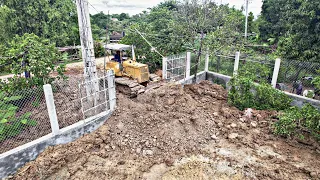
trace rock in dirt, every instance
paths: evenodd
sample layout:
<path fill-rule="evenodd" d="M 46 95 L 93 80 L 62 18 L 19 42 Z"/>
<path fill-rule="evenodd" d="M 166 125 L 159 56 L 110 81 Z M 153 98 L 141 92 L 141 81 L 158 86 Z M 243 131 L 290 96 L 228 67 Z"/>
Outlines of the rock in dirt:
<path fill-rule="evenodd" d="M 143 154 L 144 156 L 148 155 L 152 156 L 153 155 L 153 151 L 151 150 L 143 150 Z"/>
<path fill-rule="evenodd" d="M 219 138 L 215 135 L 213 135 L 210 137 L 214 140 L 217 140 Z"/>
<path fill-rule="evenodd" d="M 253 121 L 250 123 L 252 127 L 257 127 L 257 122 L 255 121 Z"/>
<path fill-rule="evenodd" d="M 230 139 L 234 139 L 238 137 L 238 133 L 232 133 L 228 135 L 229 140 Z"/>
<path fill-rule="evenodd" d="M 250 118 L 252 118 L 252 115 L 253 109 L 249 108 L 245 110 L 245 117 Z"/>

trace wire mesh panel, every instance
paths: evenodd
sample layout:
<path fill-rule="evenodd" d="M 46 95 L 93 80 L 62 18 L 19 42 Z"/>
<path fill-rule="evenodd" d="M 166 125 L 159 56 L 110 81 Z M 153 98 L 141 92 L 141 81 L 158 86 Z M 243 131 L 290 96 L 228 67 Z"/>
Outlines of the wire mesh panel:
<path fill-rule="evenodd" d="M 176 80 L 180 80 L 185 78 L 186 72 L 186 54 L 181 54 L 179 55 L 175 55 L 167 57 L 166 62 L 166 79 L 172 80 L 170 79 Z"/>
<path fill-rule="evenodd" d="M 0 153 L 3 153 L 7 151 L 37 139 L 50 133 L 51 133 L 51 127 L 44 95 L 43 87 L 35 87 L 21 91 L 11 92 L 13 93 L 0 92 Z"/>
<path fill-rule="evenodd" d="M 314 90 L 314 85 L 313 87 L 312 81 L 315 77 L 320 76 L 319 72 L 320 68 L 320 63 L 314 62 L 308 62 L 285 60 L 284 59 L 281 63 L 280 68 L 277 84 L 280 88 L 282 90 L 289 92 L 296 93 L 301 95 L 302 90 Z M 303 85 L 299 87 L 303 88 L 299 91 L 296 90 L 298 89 L 300 84 Z"/>
<path fill-rule="evenodd" d="M 109 89 L 111 83 L 113 88 L 115 86 L 114 81 L 114 75 L 108 75 L 88 82 L 83 82 L 79 84 L 79 88 L 81 105 L 81 109 L 83 116 L 83 118 L 86 118 L 94 116 L 106 111 L 110 110 L 110 106 Z M 97 83 L 98 83 L 98 88 L 95 92 L 91 93 L 89 93 L 85 90 L 90 86 L 95 86 L 93 85 Z M 112 80 L 112 82 L 108 81 Z"/>
<path fill-rule="evenodd" d="M 231 76 L 233 75 L 234 65 L 235 57 L 233 54 L 232 56 L 226 55 L 214 55 L 216 56 L 211 56 L 209 60 L 209 71 L 215 72 L 218 73 L 225 75 Z"/>
<path fill-rule="evenodd" d="M 79 88 L 78 84 L 83 80 L 82 74 L 81 76 L 70 76 L 66 79 L 56 80 L 56 81 L 52 83 L 52 87 L 53 91 L 55 107 L 56 107 L 57 116 L 60 128 L 63 128 L 73 124 L 81 120 L 83 120 L 83 115 L 81 109 L 81 97 L 79 92 Z"/>

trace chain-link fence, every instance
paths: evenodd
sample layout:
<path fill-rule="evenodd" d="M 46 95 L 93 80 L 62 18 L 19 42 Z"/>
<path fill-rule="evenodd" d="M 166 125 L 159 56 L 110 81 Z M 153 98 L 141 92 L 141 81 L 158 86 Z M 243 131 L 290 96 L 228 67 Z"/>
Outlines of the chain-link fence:
<path fill-rule="evenodd" d="M 59 80 L 56 80 L 56 81 L 52 83 L 52 88 L 54 97 L 54 101 L 56 109 L 59 126 L 61 128 L 63 128 L 73 124 L 81 120 L 83 120 L 83 115 L 81 109 L 81 98 L 80 94 L 79 85 L 83 80 L 82 74 L 77 76 L 68 76 L 68 78 L 64 80 L 63 79 Z"/>
<path fill-rule="evenodd" d="M 274 69 L 275 61 L 273 60 L 268 60 L 251 57 L 242 58 L 240 57 L 239 65 L 238 70 L 239 75 L 241 75 L 245 77 L 250 77 L 255 80 L 255 82 L 259 83 L 263 83 L 262 82 L 271 84 Z"/>
<path fill-rule="evenodd" d="M 0 153 L 3 153 L 7 151 L 32 141 L 49 134 L 52 132 L 44 91 L 42 86 L 40 87 L 35 87 L 21 91 L 17 91 L 12 93 L 8 93 L 0 91 L 0 147 L 1 145 Z M 84 79 L 82 75 L 70 75 L 65 79 L 56 80 L 51 84 L 59 127 L 60 129 L 71 125 L 82 120 L 92 117 L 106 111 L 111 110 L 111 107 L 115 105 L 109 100 L 115 100 L 115 89 L 114 76 L 112 72 L 108 72 L 107 75 L 89 82 L 84 82 Z M 93 83 L 97 83 L 98 87 L 97 91 L 87 94 L 86 88 L 93 85 Z M 113 94 L 108 91 L 113 88 Z"/>
<path fill-rule="evenodd" d="M 11 92 L 13 93 L 0 92 L 0 147 L 1 145 L 0 153 L 2 153 L 19 146 L 37 139 L 47 134 L 51 133 L 51 128 L 44 94 L 43 87 L 35 87 L 21 91 Z"/>
<path fill-rule="evenodd" d="M 225 55 L 218 54 L 210 56 L 209 61 L 209 71 L 210 71 L 225 75 L 232 76 L 233 74 L 234 67 L 235 57 L 234 55 Z"/>
<path fill-rule="evenodd" d="M 312 80 L 316 77 L 320 76 L 319 72 L 320 68 L 320 63 L 314 62 L 299 61 L 287 60 L 282 60 L 279 73 L 277 84 L 281 90 L 302 95 L 303 90 L 315 90 Z"/>
<path fill-rule="evenodd" d="M 191 76 L 195 74 L 196 70 L 196 66 L 198 62 L 198 68 L 197 73 L 198 73 L 205 70 L 205 63 L 206 53 L 207 52 L 203 51 L 200 56 L 200 60 L 201 61 L 197 62 L 198 61 L 197 57 L 198 59 L 198 54 L 195 53 L 191 53 L 191 61 L 190 74 Z"/>

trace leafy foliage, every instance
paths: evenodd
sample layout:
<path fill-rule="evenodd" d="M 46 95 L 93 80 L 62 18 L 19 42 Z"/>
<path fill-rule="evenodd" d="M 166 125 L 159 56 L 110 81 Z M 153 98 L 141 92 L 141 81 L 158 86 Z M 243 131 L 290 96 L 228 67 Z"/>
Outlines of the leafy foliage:
<path fill-rule="evenodd" d="M 314 85 L 317 90 L 320 90 L 320 76 L 315 77 L 312 81 L 313 86 Z M 320 74 L 320 70 L 316 71 Z"/>
<path fill-rule="evenodd" d="M 102 43 L 98 42 L 95 42 L 94 45 L 94 49 L 95 57 L 101 57 L 105 54 L 105 50 Z"/>
<path fill-rule="evenodd" d="M 6 32 L 5 34 L 1 34 L 5 40 L 9 40 L 16 35 L 22 36 L 26 33 L 32 33 L 40 37 L 48 39 L 53 43 L 59 46 L 73 45 L 75 43 L 79 44 L 79 33 L 78 28 L 76 8 L 75 3 L 71 0 L 53 0 L 49 1 L 45 0 L 30 1 L 8 0 L 2 0 L 0 3 L 0 14 L 3 19 L 1 17 L 1 31 Z"/>
<path fill-rule="evenodd" d="M 55 68 L 55 66 L 60 58 L 67 58 L 59 54 L 54 44 L 52 44 L 47 40 L 39 37 L 33 34 L 26 34 L 22 36 L 15 36 L 12 41 L 8 43 L 8 47 L 7 47 L 4 55 L 8 58 L 0 59 L 0 65 L 11 63 L 11 70 L 13 74 L 14 72 L 14 77 L 8 79 L 9 82 L 2 81 L 0 84 L 0 88 L 4 91 L 11 92 L 29 87 L 36 86 L 40 86 L 53 81 L 57 78 L 64 78 L 63 74 L 65 66 L 66 65 L 62 64 Z M 23 78 L 20 76 L 26 72 L 28 72 L 31 74 L 31 78 Z M 59 72 L 57 77 L 50 76 L 50 72 L 51 73 L 55 71 Z"/>
<path fill-rule="evenodd" d="M 233 105 L 242 110 L 246 108 L 254 108 L 260 110 L 283 110 L 289 107 L 292 100 L 286 95 L 282 92 L 278 90 L 273 88 L 268 82 L 268 77 L 267 79 L 269 73 L 267 68 L 262 65 L 256 65 L 253 72 L 252 67 L 253 66 L 247 65 L 242 70 L 238 72 L 238 75 L 232 78 L 229 83 L 231 87 L 228 97 L 228 101 Z"/>
<path fill-rule="evenodd" d="M 279 117 L 279 121 L 274 124 L 276 134 L 287 136 L 295 135 L 296 136 L 303 137 L 303 133 L 301 132 L 307 132 L 311 134 L 313 136 L 320 140 L 320 113 L 318 109 L 309 104 L 307 104 L 300 109 L 296 107 L 292 107 L 289 109 L 283 112 Z"/>
<path fill-rule="evenodd" d="M 183 52 L 185 49 L 183 46 L 183 38 L 179 37 L 181 34 L 174 29 L 177 23 L 174 19 L 173 11 L 170 10 L 171 6 L 160 5 L 152 8 L 149 14 L 142 15 L 137 22 L 129 27 L 125 37 L 121 41 L 121 43 L 132 45 L 136 45 L 136 54 L 138 55 L 137 60 L 143 63 L 147 63 L 152 71 L 160 67 L 162 62 L 162 57 L 158 54 L 153 51 L 149 45 L 135 30 L 136 29 L 141 32 L 145 33 L 146 39 L 164 56 Z"/>
<path fill-rule="evenodd" d="M 132 25 L 127 28 L 126 36 L 122 39 L 121 43 L 128 44 L 134 44 L 136 47 L 136 54 L 140 56 L 137 60 L 150 65 L 152 70 L 161 67 L 162 57 L 153 51 L 149 45 L 136 31 L 135 29 L 143 33 L 143 35 L 151 44 L 155 48 L 163 55 L 165 56 L 182 53 L 188 50 L 193 52 L 197 55 L 195 58 L 196 60 L 193 66 L 199 65 L 201 55 L 205 50 L 206 47 L 213 49 L 231 48 L 236 49 L 242 37 L 239 31 L 244 30 L 244 16 L 241 11 L 233 8 L 230 8 L 226 5 L 217 6 L 213 1 L 207 1 L 203 4 L 196 1 L 166 1 L 150 9 L 150 13 L 143 13 L 132 17 L 131 19 Z M 233 35 L 240 37 L 234 41 Z"/>
<path fill-rule="evenodd" d="M 260 25 L 260 34 L 262 39 L 266 40 L 271 38 L 275 39 L 274 43 L 278 43 L 278 54 L 283 58 L 291 60 L 310 61 L 318 61 L 320 57 L 319 53 L 320 47 L 320 40 L 319 42 L 320 34 L 320 1 L 316 0 L 303 1 L 295 0 L 264 0 L 261 14 L 263 21 Z"/>
<path fill-rule="evenodd" d="M 2 141 L 6 139 L 7 138 L 15 136 L 19 134 L 25 127 L 30 126 L 36 126 L 37 122 L 31 119 L 30 120 L 31 113 L 29 112 L 19 116 L 17 114 L 18 107 L 10 103 L 13 101 L 21 100 L 21 96 L 13 96 L 7 97 L 7 96 L 4 92 L 0 92 L 0 141 Z"/>

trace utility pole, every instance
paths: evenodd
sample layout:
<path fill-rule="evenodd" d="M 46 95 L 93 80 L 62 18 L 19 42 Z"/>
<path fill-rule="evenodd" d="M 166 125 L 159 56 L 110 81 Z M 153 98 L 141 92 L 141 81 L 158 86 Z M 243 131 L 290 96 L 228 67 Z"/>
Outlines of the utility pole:
<path fill-rule="evenodd" d="M 245 39 L 247 39 L 248 33 L 248 12 L 249 0 L 245 0 L 246 2 L 246 13 L 245 28 Z"/>
<path fill-rule="evenodd" d="M 86 88 L 87 96 L 91 95 L 99 90 L 99 88 L 97 80 L 97 72 L 95 58 L 94 51 L 94 47 L 92 35 L 90 19 L 88 7 L 88 0 L 76 0 L 78 17 L 79 28 L 82 53 L 82 57 L 84 64 L 84 73 L 86 85 Z"/>

